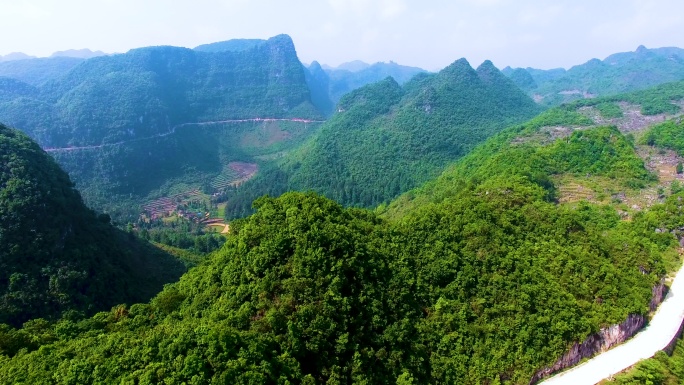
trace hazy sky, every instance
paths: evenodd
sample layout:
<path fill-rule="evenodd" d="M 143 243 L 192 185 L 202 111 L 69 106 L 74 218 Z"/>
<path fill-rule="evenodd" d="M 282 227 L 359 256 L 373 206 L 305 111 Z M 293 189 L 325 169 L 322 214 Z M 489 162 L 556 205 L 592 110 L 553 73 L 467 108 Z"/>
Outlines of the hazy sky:
<path fill-rule="evenodd" d="M 266 38 L 282 33 L 289 34 L 294 40 L 300 59 L 306 63 L 314 60 L 331 65 L 358 59 L 368 62 L 392 60 L 402 64 L 419 66 L 431 70 L 439 69 L 464 56 L 474 67 L 486 59 L 492 60 L 497 67 L 514 66 L 545 68 L 566 67 L 582 63 L 594 57 L 602 59 L 614 52 L 634 51 L 640 43 L 650 48 L 666 46 L 684 47 L 684 0 L 536 0 L 198 0 L 190 1 L 168 0 L 0 0 L 0 55 L 18 51 L 37 56 L 47 56 L 58 50 L 87 48 L 109 52 L 124 52 L 131 48 L 154 45 L 196 46 L 201 44 L 237 38 Z"/>

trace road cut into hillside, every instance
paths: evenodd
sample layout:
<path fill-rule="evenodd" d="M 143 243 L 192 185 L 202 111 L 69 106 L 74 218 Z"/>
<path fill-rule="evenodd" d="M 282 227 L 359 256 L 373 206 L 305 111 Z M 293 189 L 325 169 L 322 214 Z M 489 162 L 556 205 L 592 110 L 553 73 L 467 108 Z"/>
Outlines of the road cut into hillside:
<path fill-rule="evenodd" d="M 593 385 L 618 373 L 632 366 L 642 360 L 652 357 L 659 351 L 663 350 L 676 338 L 684 319 L 684 265 L 677 273 L 665 299 L 658 309 L 646 328 L 624 343 L 596 356 L 581 364 L 553 376 L 539 383 L 545 385 Z"/>
<path fill-rule="evenodd" d="M 202 122 L 190 123 L 185 123 L 174 126 L 169 131 L 146 137 L 136 138 L 116 142 L 93 145 L 80 146 L 62 147 L 58 148 L 48 147 L 42 149 L 48 153 L 53 152 L 63 152 L 98 149 L 114 146 L 164 137 L 174 134 L 178 128 L 190 126 L 204 126 L 222 124 L 255 122 L 253 123 L 272 122 L 294 122 L 307 124 L 310 123 L 322 123 L 325 121 L 319 120 L 314 120 L 299 118 L 250 118 L 246 119 L 238 119 Z"/>

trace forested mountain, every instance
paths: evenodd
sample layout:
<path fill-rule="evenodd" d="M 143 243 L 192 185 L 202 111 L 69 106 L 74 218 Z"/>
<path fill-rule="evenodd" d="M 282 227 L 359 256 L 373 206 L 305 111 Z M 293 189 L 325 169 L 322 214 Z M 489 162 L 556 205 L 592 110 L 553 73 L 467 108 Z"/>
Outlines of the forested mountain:
<path fill-rule="evenodd" d="M 324 115 L 328 116 L 332 115 L 335 105 L 331 97 L 331 81 L 328 74 L 321 66 L 318 62 L 314 61 L 305 71 L 306 79 L 307 84 L 311 93 L 312 102 Z"/>
<path fill-rule="evenodd" d="M 566 71 L 562 69 L 555 69 L 547 71 L 529 68 L 525 69 L 520 68 L 514 69 L 506 68 L 503 72 L 529 93 L 540 103 L 548 106 L 583 98 L 612 95 L 647 88 L 660 84 L 684 79 L 684 49 L 671 47 L 648 49 L 643 46 L 639 46 L 636 51 L 613 54 L 603 60 L 593 59 L 584 64 L 575 66 Z"/>
<path fill-rule="evenodd" d="M 132 50 L 125 54 L 93 58 L 84 62 L 59 79 L 43 86 L 36 102 L 48 105 L 53 114 L 34 112 L 36 121 L 44 120 L 43 126 L 49 126 L 49 133 L 38 133 L 36 127 L 19 127 L 38 139 L 40 144 L 47 147 L 80 146 L 95 145 L 139 138 L 168 132 L 171 128 L 183 123 L 234 119 L 286 117 L 290 116 L 309 117 L 315 116 L 315 110 L 310 106 L 308 89 L 291 40 L 284 34 L 250 51 L 209 53 L 174 47 L 149 47 Z M 29 113 L 3 104 L 0 108 L 0 119 L 12 124 Z M 27 101 L 19 100 L 14 103 L 30 105 Z"/>
<path fill-rule="evenodd" d="M 327 70 L 344 70 L 352 72 L 357 72 L 365 69 L 371 66 L 367 63 L 360 60 L 353 60 L 355 61 L 346 62 L 341 64 L 336 67 L 327 66 L 323 67 Z"/>
<path fill-rule="evenodd" d="M 133 204 L 162 189 L 158 194 L 166 193 L 181 181 L 185 189 L 207 187 L 213 178 L 219 176 L 228 163 L 235 161 L 258 163 L 258 157 L 281 151 L 297 143 L 315 126 L 302 121 L 321 118 L 312 104 L 303 69 L 290 38 L 281 34 L 245 50 L 212 52 L 173 47 L 151 47 L 132 50 L 125 54 L 97 57 L 84 61 L 60 77 L 32 89 L 15 82 L 0 82 L 0 120 L 26 132 L 46 148 L 71 175 L 89 204 L 110 211 L 123 200 L 130 199 Z M 299 123 L 284 121 L 293 118 Z"/>
<path fill-rule="evenodd" d="M 18 97 L 28 97 L 26 98 L 35 97 L 38 93 L 38 89 L 28 84 L 12 78 L 6 77 L 0 77 L 0 103 L 4 102 L 8 102 L 13 100 Z"/>
<path fill-rule="evenodd" d="M 380 81 L 388 77 L 392 77 L 400 84 L 404 84 L 417 74 L 427 72 L 420 68 L 400 65 L 394 62 L 385 63 L 379 62 L 371 65 L 360 61 L 345 63 L 336 68 L 322 67 L 316 60 L 305 68 L 306 81 L 311 93 L 312 102 L 323 115 L 327 116 L 331 115 L 335 106 L 343 95 L 366 85 Z M 195 48 L 196 51 L 211 52 L 238 52 L 248 50 L 262 45 L 267 41 L 258 39 L 235 39 L 226 41 L 202 45 Z"/>
<path fill-rule="evenodd" d="M 38 318 L 57 318 L 71 310 L 92 314 L 97 311 L 107 310 L 116 304 L 146 301 L 159 291 L 164 283 L 175 281 L 184 272 L 184 266 L 169 255 L 162 253 L 115 228 L 109 222 L 109 216 L 103 214 L 98 216 L 84 205 L 68 176 L 38 145 L 21 132 L 0 125 L 0 322 L 17 326 L 28 320 Z"/>
<path fill-rule="evenodd" d="M 228 196 L 229 214 L 240 216 L 248 212 L 253 199 L 264 193 L 277 195 L 288 190 L 313 190 L 344 204 L 371 207 L 390 200 L 399 194 L 417 186 L 437 175 L 446 164 L 464 155 L 478 143 L 510 124 L 521 122 L 535 115 L 541 109 L 487 60 L 475 71 L 465 59 L 460 59 L 437 74 L 419 74 L 402 87 L 392 78 L 360 88 L 343 97 L 338 106 L 338 112 L 322 126 L 314 138 L 300 148 L 283 159 L 278 167 L 263 170 L 257 178 L 233 191 Z"/>
<path fill-rule="evenodd" d="M 52 58 L 33 58 L 25 60 L 20 60 L 0 62 L 0 77 L 5 77 L 14 79 L 35 86 L 40 86 L 49 81 L 59 79 L 77 65 L 84 61 L 84 59 L 69 57 L 56 57 Z"/>
<path fill-rule="evenodd" d="M 470 181 L 475 183 L 493 175 L 503 176 L 518 173 L 543 185 L 554 182 L 543 178 L 550 175 L 560 175 L 566 173 L 558 170 L 566 167 L 548 145 L 564 139 L 574 142 L 588 141 L 592 135 L 615 137 L 616 133 L 603 128 L 584 133 L 582 129 L 611 124 L 617 126 L 633 144 L 635 137 L 663 149 L 668 147 L 665 143 L 670 140 L 671 134 L 661 133 L 660 128 L 645 130 L 650 126 L 667 118 L 681 114 L 684 101 L 684 82 L 675 82 L 661 85 L 650 89 L 608 97 L 583 100 L 547 110 L 524 125 L 511 127 L 488 140 L 457 163 L 449 167 L 437 178 L 393 201 L 386 211 L 388 216 L 400 216 L 431 203 L 440 202 L 468 186 Z M 619 159 L 618 154 L 598 146 L 587 152 L 581 152 L 579 147 L 563 155 L 597 161 L 596 157 L 606 157 L 597 163 L 600 169 L 588 170 L 583 165 L 581 171 L 607 176 L 609 180 L 591 181 L 589 187 L 582 182 L 587 192 L 578 195 L 606 198 L 619 193 L 625 186 L 640 189 L 648 179 L 645 174 L 637 175 L 631 173 L 638 168 L 627 165 L 638 160 Z M 654 149 L 642 148 L 653 162 L 658 164 L 650 165 L 652 172 L 666 166 L 665 170 L 675 171 L 676 158 L 661 158 L 650 154 Z M 571 185 L 577 188 L 577 180 L 567 181 Z M 633 153 L 633 149 L 627 148 L 623 154 Z M 572 186 L 568 192 L 572 195 Z M 560 148 L 568 147 L 567 143 Z"/>
<path fill-rule="evenodd" d="M 357 208 L 347 208 L 312 193 L 288 193 L 278 198 L 259 198 L 254 216 L 233 222 L 225 247 L 146 304 L 120 307 L 84 320 L 65 319 L 52 325 L 30 324 L 19 330 L 0 329 L 0 383 L 38 383 L 49 380 L 61 383 L 223 383 L 528 384 L 535 372 L 555 362 L 574 343 L 632 314 L 647 315 L 652 301 L 652 288 L 681 261 L 678 251 L 684 217 L 680 201 L 684 198 L 679 179 L 663 163 L 679 140 L 671 122 L 648 128 L 679 113 L 684 84 L 676 83 L 643 93 L 577 103 L 548 111 L 524 124 L 512 126 L 491 138 L 455 164 L 438 179 L 377 213 Z M 389 80 L 350 95 L 343 109 L 360 117 L 380 115 L 410 91 Z M 461 61 L 448 69 L 451 73 L 423 76 L 413 88 L 441 78 L 445 84 L 476 78 L 483 82 L 499 79 L 488 63 L 476 72 Z M 384 104 L 374 99 L 373 94 L 385 95 Z M 435 98 L 430 104 L 434 110 L 443 99 Z"/>

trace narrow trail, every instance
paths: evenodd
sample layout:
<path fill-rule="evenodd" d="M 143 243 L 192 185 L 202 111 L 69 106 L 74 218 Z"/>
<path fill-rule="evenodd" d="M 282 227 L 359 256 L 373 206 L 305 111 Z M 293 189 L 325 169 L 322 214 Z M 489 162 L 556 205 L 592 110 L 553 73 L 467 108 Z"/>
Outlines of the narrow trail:
<path fill-rule="evenodd" d="M 174 126 L 167 132 L 146 137 L 127 140 L 116 142 L 97 145 L 64 147 L 60 148 L 54 148 L 48 147 L 43 150 L 49 153 L 50 152 L 63 152 L 98 149 L 136 142 L 154 139 L 168 136 L 173 134 L 180 128 L 190 126 L 205 126 L 232 123 L 237 123 L 254 122 L 258 123 L 265 122 L 276 122 L 281 121 L 305 123 L 321 123 L 325 121 L 321 120 L 313 120 L 298 118 L 251 118 L 247 119 L 238 119 L 190 123 L 185 123 Z"/>
<path fill-rule="evenodd" d="M 684 266 L 677 273 L 666 297 L 657 310 L 647 327 L 626 342 L 598 355 L 583 363 L 551 377 L 539 383 L 545 385 L 593 385 L 631 367 L 640 361 L 651 357 L 668 346 L 676 338 L 684 319 Z"/>

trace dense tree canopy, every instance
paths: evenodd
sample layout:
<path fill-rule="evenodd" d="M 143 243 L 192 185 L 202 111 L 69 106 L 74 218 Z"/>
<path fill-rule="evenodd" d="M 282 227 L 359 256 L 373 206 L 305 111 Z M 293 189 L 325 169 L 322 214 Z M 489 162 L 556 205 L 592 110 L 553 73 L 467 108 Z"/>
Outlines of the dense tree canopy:
<path fill-rule="evenodd" d="M 223 248 L 146 304 L 118 307 L 85 320 L 65 318 L 54 324 L 29 322 L 20 329 L 4 328 L 0 356 L 0 382 L 37 383 L 51 378 L 60 383 L 123 382 L 154 383 L 381 383 L 385 384 L 442 383 L 482 384 L 487 383 L 526 384 L 537 370 L 554 362 L 573 343 L 632 314 L 647 314 L 653 287 L 676 261 L 678 242 L 674 233 L 655 229 L 679 229 L 684 222 L 678 194 L 625 222 L 613 206 L 581 202 L 572 206 L 555 204 L 554 174 L 599 174 L 624 182 L 650 183 L 652 177 L 634 152 L 633 144 L 613 127 L 599 127 L 547 142 L 528 142 L 493 150 L 492 141 L 458 163 L 451 193 L 406 209 L 392 221 L 364 209 L 347 208 L 312 193 L 288 193 L 278 198 L 263 197 L 255 202 L 256 214 L 232 223 L 232 232 Z M 569 110 L 555 110 L 514 131 L 532 138 L 547 122 L 583 120 Z M 498 140 L 513 136 L 507 130 Z"/>
<path fill-rule="evenodd" d="M 34 142 L 21 132 L 0 125 L 0 323 L 19 325 L 32 318 L 54 318 L 71 309 L 90 313 L 109 308 L 115 304 L 139 302 L 148 299 L 160 289 L 162 284 L 176 279 L 183 272 L 183 266 L 167 255 L 161 253 L 112 227 L 106 214 L 98 215 L 86 208 L 66 173 Z"/>

